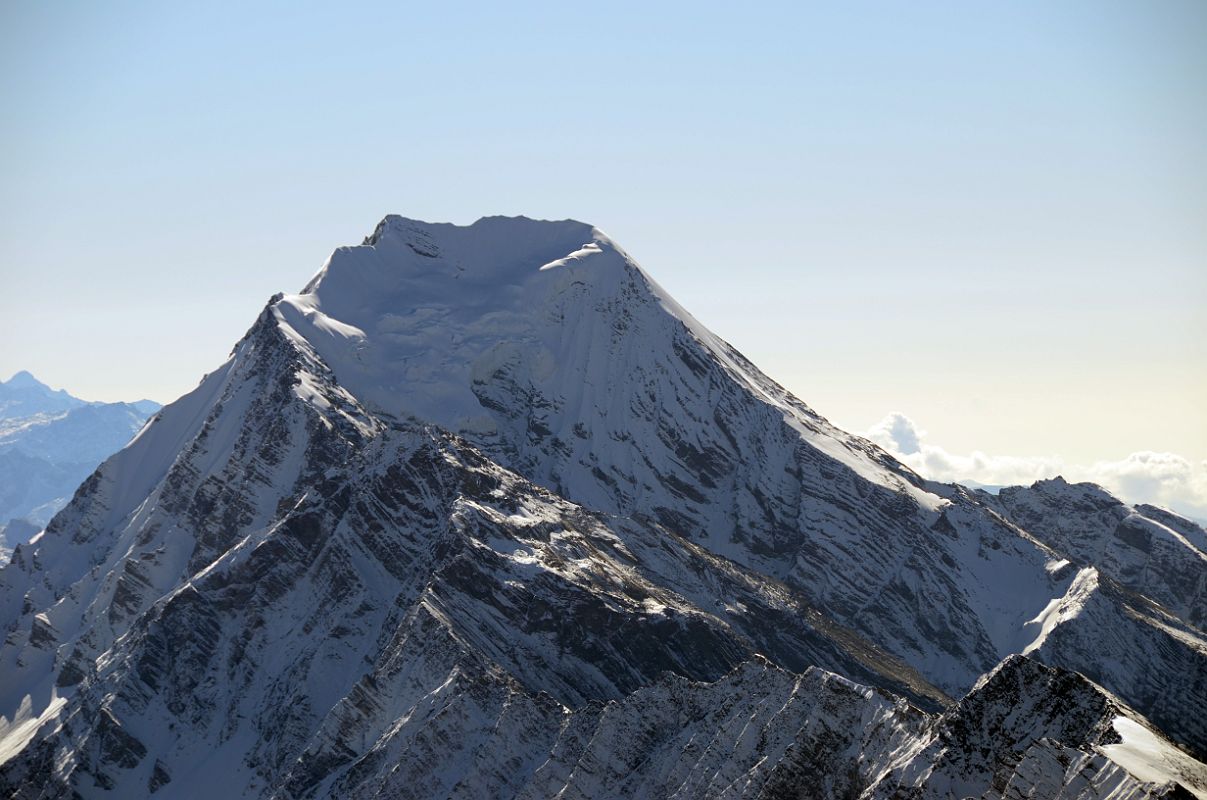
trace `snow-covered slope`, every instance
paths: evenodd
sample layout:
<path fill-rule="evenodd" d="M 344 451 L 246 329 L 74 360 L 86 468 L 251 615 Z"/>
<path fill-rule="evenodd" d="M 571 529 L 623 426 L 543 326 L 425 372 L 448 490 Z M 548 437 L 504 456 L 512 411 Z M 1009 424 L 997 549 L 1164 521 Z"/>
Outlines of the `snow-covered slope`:
<path fill-rule="evenodd" d="M 647 517 L 720 554 L 798 587 L 814 605 L 902 657 L 950 694 L 958 695 L 1007 654 L 1023 650 L 1036 639 L 1028 622 L 1069 589 L 1072 573 L 1047 569 L 1062 557 L 1018 531 L 957 487 L 930 487 L 874 446 L 836 430 L 692 319 L 607 237 L 586 225 L 493 218 L 464 229 L 388 217 L 362 247 L 338 249 L 301 295 L 284 297 L 274 306 L 283 325 L 331 365 L 341 385 L 372 408 L 434 422 L 471 440 L 499 462 L 575 501 L 611 513 Z M 1180 669 L 1187 646 L 1197 658 L 1205 651 L 1200 633 L 1187 631 L 1193 646 L 1159 628 L 1156 636 Z M 1062 652 L 1063 666 L 1086 671 L 1098 662 L 1098 653 Z M 1169 663 L 1151 670 L 1139 664 L 1134 680 L 1168 672 Z M 1071 614 L 1061 624 L 1076 629 L 1084 623 Z M 1128 697 L 1131 688 L 1119 682 L 1109 687 Z"/>
<path fill-rule="evenodd" d="M 1180 765 L 1161 773 L 1194 788 L 1196 765 L 1163 737 L 1207 752 L 1207 723 L 1186 709 L 1207 704 L 1207 650 L 1180 562 L 1152 561 L 1167 596 L 1143 595 L 1113 566 L 986 496 L 924 481 L 870 443 L 835 429 L 692 319 L 604 234 L 581 223 L 492 218 L 462 228 L 387 217 L 363 246 L 338 249 L 301 294 L 275 296 L 227 361 L 102 465 L 36 541 L 19 547 L 0 577 L 0 619 L 10 623 L 0 661 L 0 784 L 14 792 L 186 796 L 644 796 L 648 797 L 943 796 L 953 785 L 979 796 L 1024 796 L 1030 787 L 1066 787 L 1068 796 L 1151 796 L 1137 753 L 1159 749 Z M 941 739 L 971 707 L 951 699 L 995 685 L 1016 676 L 1010 724 L 981 722 L 981 739 Z M 1073 682 L 1103 711 L 1089 728 L 1047 713 L 1052 681 Z M 1114 717 L 1143 745 L 1116 741 Z M 1119 701 L 1064 669 L 1092 676 Z"/>
<path fill-rule="evenodd" d="M 159 406 L 149 401 L 134 403 L 100 403 L 83 401 L 62 390 L 52 390 L 27 372 L 19 372 L 6 382 L 0 382 L 0 520 L 25 519 L 40 528 L 69 500 L 76 487 L 107 457 L 125 445 Z M 10 547 L 24 540 L 11 539 L 6 543 Z"/>
<path fill-rule="evenodd" d="M 996 503 L 1003 513 L 1046 543 L 1078 561 L 1091 564 L 1127 588 L 1146 596 L 1201 631 L 1207 630 L 1207 535 L 1197 524 L 1170 512 L 1150 506 L 1128 506 L 1093 483 L 1070 485 L 1061 478 L 1036 482 L 1030 488 L 1012 487 L 1001 490 Z"/>

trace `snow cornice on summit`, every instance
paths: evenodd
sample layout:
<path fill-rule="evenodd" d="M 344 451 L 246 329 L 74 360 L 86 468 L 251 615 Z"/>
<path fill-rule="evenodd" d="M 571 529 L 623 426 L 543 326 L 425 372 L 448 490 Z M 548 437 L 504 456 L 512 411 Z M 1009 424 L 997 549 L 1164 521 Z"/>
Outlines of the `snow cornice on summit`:
<path fill-rule="evenodd" d="M 418 271 L 450 268 L 461 279 L 501 283 L 515 282 L 523 273 L 536 269 L 591 244 L 602 250 L 618 250 L 612 241 L 595 227 L 574 220 L 548 221 L 519 217 L 490 216 L 465 226 L 448 223 L 431 223 L 395 215 L 387 215 L 361 245 L 337 248 L 321 271 L 303 288 L 303 294 L 314 292 L 333 281 L 341 281 L 345 270 L 375 272 L 368 265 L 373 259 L 365 252 L 366 248 L 381 261 L 389 262 L 395 269 L 404 271 L 409 267 Z"/>

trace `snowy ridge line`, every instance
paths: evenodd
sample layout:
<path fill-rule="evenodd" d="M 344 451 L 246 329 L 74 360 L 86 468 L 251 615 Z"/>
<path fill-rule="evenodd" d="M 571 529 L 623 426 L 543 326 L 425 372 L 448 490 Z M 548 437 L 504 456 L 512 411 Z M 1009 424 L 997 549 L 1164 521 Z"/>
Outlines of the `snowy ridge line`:
<path fill-rule="evenodd" d="M 0 715 L 5 718 L 0 786 L 8 795 L 188 797 L 204 791 L 242 797 L 792 797 L 1157 797 L 1201 789 L 1207 722 L 1187 710 L 1207 704 L 1198 528 L 1163 512 L 1129 508 L 1088 488 L 1040 484 L 999 498 L 924 481 L 871 443 L 835 429 L 684 312 L 615 244 L 588 224 L 495 218 L 453 227 L 388 216 L 362 246 L 339 248 L 299 295 L 275 295 L 227 361 L 97 471 L 35 542 L 22 545 L 0 575 L 5 641 L 0 647 Z"/>

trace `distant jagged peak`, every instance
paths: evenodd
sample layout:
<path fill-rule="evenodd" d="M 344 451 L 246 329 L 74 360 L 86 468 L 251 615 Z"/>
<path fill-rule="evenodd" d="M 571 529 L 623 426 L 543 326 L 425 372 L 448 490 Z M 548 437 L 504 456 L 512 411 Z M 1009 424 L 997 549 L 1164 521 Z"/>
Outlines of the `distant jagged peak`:
<path fill-rule="evenodd" d="M 87 405 L 87 402 L 73 396 L 64 390 L 55 390 L 39 380 L 28 370 L 20 370 L 7 381 L 0 381 L 0 419 L 13 419 L 33 416 L 40 414 L 61 414 L 67 411 Z"/>
<path fill-rule="evenodd" d="M 147 398 L 132 402 L 118 401 L 114 402 L 94 401 L 77 397 L 66 389 L 54 389 L 41 381 L 27 369 L 22 369 L 7 380 L 0 380 L 0 419 L 11 419 L 38 414 L 61 415 L 75 410 L 86 411 L 90 409 L 127 408 L 143 416 L 150 416 L 164 406 Z"/>
<path fill-rule="evenodd" d="M 40 395 L 57 403 L 54 409 L 34 409 L 38 410 L 67 410 L 84 406 L 130 405 L 145 416 L 153 413 L 163 406 L 159 403 L 146 399 L 129 402 L 119 401 L 112 403 L 85 400 L 74 395 L 64 389 L 54 389 L 40 380 L 29 371 L 23 369 L 13 374 L 9 380 L 0 382 L 0 388 L 15 391 L 25 402 Z"/>
<path fill-rule="evenodd" d="M 156 413 L 163 405 L 153 400 L 144 398 L 140 400 L 134 401 L 127 404 L 132 406 L 141 413 L 148 415 Z"/>
<path fill-rule="evenodd" d="M 19 370 L 7 381 L 1 383 L 13 389 L 40 388 L 51 391 L 50 387 L 38 380 L 33 374 L 26 370 Z"/>
<path fill-rule="evenodd" d="M 1114 510 L 1126 511 L 1127 505 L 1100 485 L 1089 482 L 1069 482 L 1062 476 L 1058 475 L 1048 479 L 1040 479 L 1027 486 L 1009 486 L 1001 488 L 997 493 L 998 497 L 1009 506 L 1015 506 L 1020 503 L 1034 504 L 1038 503 L 1044 506 L 1076 508 L 1086 513 L 1095 513 Z"/>
<path fill-rule="evenodd" d="M 79 400 L 63 389 L 54 389 L 40 380 L 27 370 L 19 370 L 7 381 L 0 381 L 0 386 L 8 389 L 22 391 L 36 391 L 46 395 L 68 399 Z"/>
<path fill-rule="evenodd" d="M 1076 494 L 1086 496 L 1092 496 L 1100 498 L 1108 498 L 1113 501 L 1118 502 L 1116 498 L 1100 485 L 1090 482 L 1078 482 L 1072 483 L 1068 481 L 1061 475 L 1057 475 L 1049 479 L 1041 479 L 1034 482 L 1030 488 L 1052 495 L 1061 494 Z"/>

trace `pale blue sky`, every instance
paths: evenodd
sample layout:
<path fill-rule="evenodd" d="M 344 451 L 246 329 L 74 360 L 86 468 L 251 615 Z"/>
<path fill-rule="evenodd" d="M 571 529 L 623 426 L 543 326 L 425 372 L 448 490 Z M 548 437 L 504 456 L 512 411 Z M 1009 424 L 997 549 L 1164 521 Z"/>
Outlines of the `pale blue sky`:
<path fill-rule="evenodd" d="M 1035 2 L 1031 3 L 651 4 L 396 4 L 4 2 L 0 7 L 0 267 L 0 378 L 22 368 L 87 398 L 172 400 L 220 362 L 273 292 L 300 288 L 335 246 L 358 242 L 386 212 L 465 223 L 493 213 L 588 220 L 611 234 L 696 316 L 825 415 L 853 430 L 865 430 L 891 410 L 907 413 L 952 451 L 985 450 L 1090 461 L 1151 449 L 1207 458 L 1207 2 Z"/>

